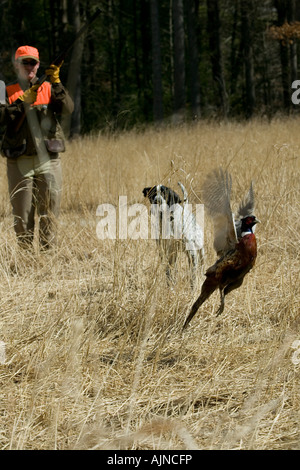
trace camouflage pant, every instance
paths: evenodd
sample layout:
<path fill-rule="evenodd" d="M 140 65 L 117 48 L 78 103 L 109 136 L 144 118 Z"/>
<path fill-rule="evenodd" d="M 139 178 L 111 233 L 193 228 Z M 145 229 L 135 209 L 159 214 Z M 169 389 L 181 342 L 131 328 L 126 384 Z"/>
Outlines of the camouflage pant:
<path fill-rule="evenodd" d="M 55 221 L 59 214 L 61 198 L 62 182 L 61 164 L 60 158 L 50 159 L 41 164 L 36 156 L 30 157 L 26 156 L 22 156 L 16 159 L 7 159 L 7 167 L 8 185 L 14 218 L 14 227 L 19 244 L 26 247 L 31 246 L 33 241 L 35 224 L 35 214 L 37 214 L 39 221 L 39 241 L 41 249 L 46 249 L 52 246 L 55 241 Z"/>

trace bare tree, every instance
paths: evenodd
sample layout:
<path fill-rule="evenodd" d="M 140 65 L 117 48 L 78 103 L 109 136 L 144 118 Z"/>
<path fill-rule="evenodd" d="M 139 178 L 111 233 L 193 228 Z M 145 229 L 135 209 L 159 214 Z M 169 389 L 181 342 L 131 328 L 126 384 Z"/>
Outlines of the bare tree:
<path fill-rule="evenodd" d="M 199 69 L 199 60 L 198 39 L 197 22 L 199 2 L 198 0 L 187 0 L 187 26 L 188 40 L 189 62 L 189 83 L 190 93 L 191 109 L 193 118 L 200 117 L 201 112 L 200 101 L 201 101 L 200 96 Z"/>
<path fill-rule="evenodd" d="M 185 113 L 186 96 L 185 95 L 185 54 L 184 31 L 184 21 L 183 0 L 173 0 L 172 5 L 173 28 L 174 38 L 174 104 L 175 118 L 180 120 L 184 117 Z"/>
<path fill-rule="evenodd" d="M 155 121 L 159 121 L 163 119 L 163 103 L 162 80 L 162 72 L 161 49 L 160 30 L 159 17 L 158 0 L 150 0 L 151 27 L 152 43 L 152 64 L 153 86 L 153 115 Z"/>
<path fill-rule="evenodd" d="M 289 51 L 287 45 L 284 41 L 280 41 L 279 45 L 280 49 L 281 74 L 283 94 L 283 103 L 286 110 L 290 109 L 290 85 L 289 62 Z M 277 10 L 278 22 L 279 26 L 283 25 L 287 20 L 287 6 L 285 0 L 274 0 L 274 4 Z"/>
<path fill-rule="evenodd" d="M 291 80 L 292 82 L 296 80 L 297 80 L 297 44 L 295 40 L 292 40 L 290 44 L 291 69 Z M 290 0 L 289 4 L 288 13 L 288 22 L 293 23 L 297 20 L 297 16 L 296 3 L 300 3 L 295 0 Z"/>
<path fill-rule="evenodd" d="M 241 0 L 241 13 L 242 45 L 244 63 L 245 73 L 246 99 L 246 117 L 249 118 L 253 115 L 255 104 L 255 95 L 254 72 L 253 50 L 252 43 L 252 34 L 251 32 L 253 28 L 252 26 L 253 4 L 252 0 Z"/>
<path fill-rule="evenodd" d="M 79 136 L 81 131 L 81 68 L 83 49 L 83 44 L 84 38 L 81 38 L 76 41 L 73 48 L 68 72 L 67 87 L 74 101 L 74 111 L 70 117 L 66 116 L 63 122 L 63 126 L 66 133 L 73 137 Z M 71 20 L 74 30 L 74 35 L 78 32 L 81 26 L 79 4 L 79 0 L 71 0 Z"/>
<path fill-rule="evenodd" d="M 207 24 L 209 43 L 210 55 L 213 77 L 217 91 L 217 95 L 219 99 L 219 106 L 222 108 L 224 117 L 227 117 L 228 111 L 228 102 L 227 97 L 224 77 L 222 56 L 221 47 L 221 35 L 220 31 L 221 27 L 219 4 L 219 0 L 207 0 Z"/>

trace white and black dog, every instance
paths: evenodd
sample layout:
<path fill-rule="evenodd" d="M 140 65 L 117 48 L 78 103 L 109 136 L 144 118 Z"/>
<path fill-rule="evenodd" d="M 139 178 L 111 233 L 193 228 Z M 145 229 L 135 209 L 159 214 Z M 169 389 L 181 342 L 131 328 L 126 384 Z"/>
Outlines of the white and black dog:
<path fill-rule="evenodd" d="M 161 259 L 167 258 L 167 268 L 166 272 L 169 279 L 171 276 L 171 267 L 174 266 L 177 258 L 178 251 L 185 251 L 188 257 L 191 274 L 191 284 L 193 288 L 197 278 L 199 264 L 202 269 L 204 258 L 204 237 L 203 228 L 197 223 L 195 215 L 191 211 L 189 207 L 187 192 L 184 186 L 179 182 L 183 195 L 183 204 L 181 205 L 182 201 L 178 194 L 167 186 L 161 185 L 143 188 L 143 195 L 148 198 L 151 204 L 151 228 L 152 238 L 156 239 L 159 246 Z"/>

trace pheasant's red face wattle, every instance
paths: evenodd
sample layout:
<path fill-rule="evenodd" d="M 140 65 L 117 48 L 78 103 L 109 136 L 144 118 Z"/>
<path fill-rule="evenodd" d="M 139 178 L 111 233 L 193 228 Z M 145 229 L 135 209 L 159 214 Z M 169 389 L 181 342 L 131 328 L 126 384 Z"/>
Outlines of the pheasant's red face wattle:
<path fill-rule="evenodd" d="M 241 228 L 242 232 L 248 232 L 246 231 L 252 232 L 252 227 L 258 223 L 259 223 L 259 220 L 254 216 L 248 216 L 243 219 L 242 218 L 242 223 Z"/>
<path fill-rule="evenodd" d="M 246 217 L 245 222 L 245 224 L 250 225 L 255 221 L 255 217 L 253 216 L 248 216 L 250 217 Z"/>

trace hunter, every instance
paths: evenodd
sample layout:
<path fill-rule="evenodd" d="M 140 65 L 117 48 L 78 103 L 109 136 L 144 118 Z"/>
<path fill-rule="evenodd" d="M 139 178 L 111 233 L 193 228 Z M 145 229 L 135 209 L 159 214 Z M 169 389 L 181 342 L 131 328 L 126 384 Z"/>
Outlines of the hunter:
<path fill-rule="evenodd" d="M 41 250 L 47 250 L 55 245 L 56 233 L 56 222 L 60 209 L 62 186 L 62 173 L 60 155 L 65 149 L 63 132 L 58 120 L 59 116 L 73 112 L 74 106 L 72 99 L 60 80 L 60 66 L 52 65 L 45 71 L 49 81 L 45 81 L 39 86 L 37 74 L 40 64 L 38 48 L 26 45 L 16 49 L 14 62 L 17 78 L 16 82 L 6 85 L 6 102 L 0 105 L 0 125 L 5 127 L 5 131 L 1 146 L 1 153 L 7 160 L 8 189 L 14 217 L 14 227 L 19 245 L 28 248 L 32 247 L 34 235 L 35 217 L 37 213 L 39 224 L 38 230 L 39 236 L 39 245 Z"/>

